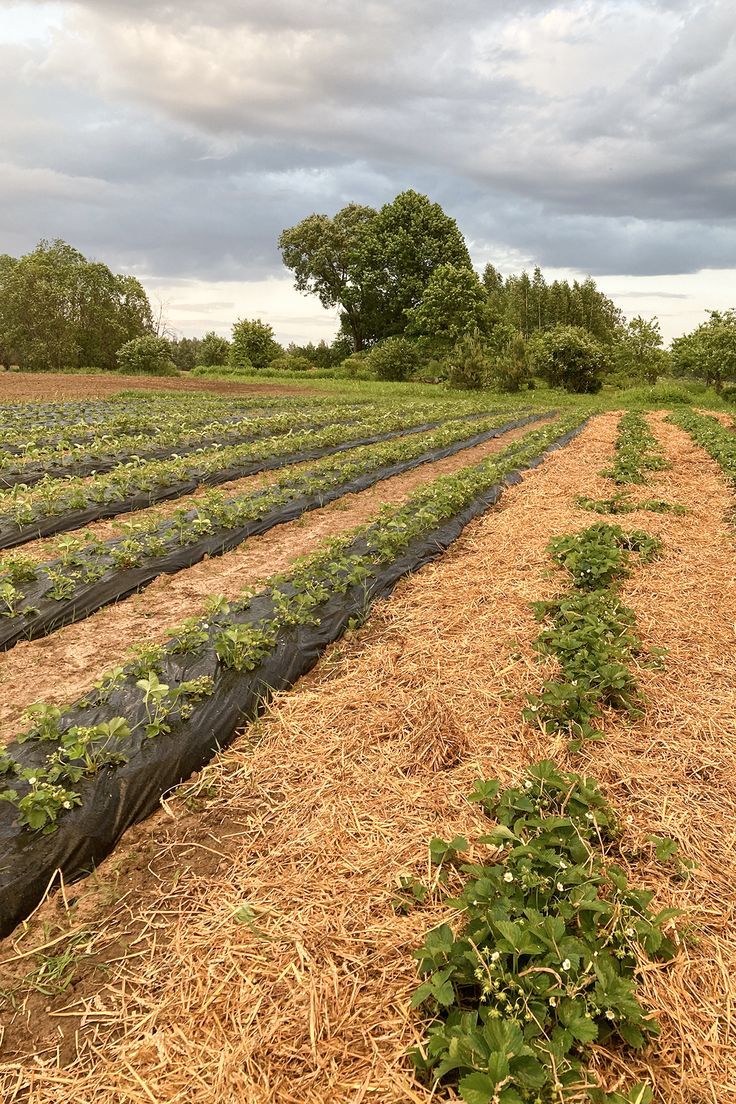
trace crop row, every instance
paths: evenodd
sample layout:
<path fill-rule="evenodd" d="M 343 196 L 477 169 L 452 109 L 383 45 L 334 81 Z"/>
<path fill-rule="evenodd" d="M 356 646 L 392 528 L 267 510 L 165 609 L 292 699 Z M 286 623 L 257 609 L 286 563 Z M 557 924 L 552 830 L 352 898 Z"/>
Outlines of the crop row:
<path fill-rule="evenodd" d="M 525 1101 L 589 1101 L 593 1104 L 651 1104 L 655 1094 L 646 1083 L 606 1091 L 594 1066 L 593 1044 L 643 1049 L 659 1029 L 656 1021 L 637 995 L 637 975 L 643 958 L 669 960 L 677 953 L 677 940 L 666 933 L 677 910 L 651 910 L 654 893 L 631 887 L 624 872 L 628 860 L 613 810 L 595 779 L 561 770 L 551 760 L 530 765 L 521 784 L 502 790 L 499 780 L 478 779 L 470 796 L 496 824 L 473 844 L 473 862 L 463 860 L 471 845 L 464 837 L 430 841 L 431 884 L 404 877 L 397 905 L 405 912 L 454 878 L 451 904 L 461 916 L 460 925 L 443 924 L 429 931 L 416 956 L 422 981 L 411 1002 L 431 1016 L 424 1043 L 411 1054 L 418 1072 L 434 1094 L 451 1085 L 468 1104 L 521 1104 Z M 660 540 L 640 531 L 626 533 L 618 526 L 598 523 L 582 531 L 554 538 L 547 547 L 555 563 L 566 571 L 572 584 L 567 594 L 531 605 L 543 626 L 535 646 L 542 656 L 555 656 L 560 672 L 530 698 L 523 717 L 551 735 L 567 737 L 574 752 L 584 739 L 602 739 L 602 707 L 638 714 L 641 701 L 630 663 L 641 653 L 633 611 L 622 604 L 617 587 L 629 572 L 632 551 L 645 562 L 659 553 Z M 657 452 L 655 440 L 634 421 L 621 419 L 618 455 L 626 458 L 626 476 L 634 473 L 637 451 Z M 656 858 L 663 863 L 677 855 L 676 841 L 650 836 Z M 626 448 L 630 436 L 643 447 Z M 457 878 L 464 875 L 464 885 L 458 894 Z"/>
<path fill-rule="evenodd" d="M 670 415 L 668 420 L 675 425 L 687 431 L 690 435 L 720 466 L 724 473 L 731 481 L 736 482 L 736 434 L 733 429 L 725 426 L 713 416 L 700 414 L 691 409 L 682 409 Z"/>
<path fill-rule="evenodd" d="M 249 412 L 198 425 L 187 426 L 175 412 L 167 412 L 169 417 L 160 419 L 154 435 L 149 428 L 136 434 L 108 435 L 69 447 L 40 449 L 23 457 L 9 458 L 0 465 L 0 487 L 32 486 L 44 480 L 102 474 L 121 464 L 187 455 L 194 452 L 244 443 L 267 435 L 276 435 L 298 428 L 319 428 L 334 423 L 360 419 L 365 409 L 355 404 L 336 404 L 328 410 L 313 409 L 278 411 L 255 417 Z"/>
<path fill-rule="evenodd" d="M 617 425 L 616 454 L 613 465 L 599 473 L 605 477 L 610 478 L 621 487 L 633 484 L 641 485 L 648 482 L 648 472 L 665 470 L 669 466 L 657 441 L 643 416 L 629 411 L 621 417 Z M 608 498 L 595 500 L 587 496 L 579 496 L 576 500 L 576 505 L 599 514 L 626 514 L 638 511 L 681 513 L 687 512 L 684 507 L 659 499 L 634 500 L 627 489 L 620 489 Z"/>
<path fill-rule="evenodd" d="M 166 499 L 181 497 L 203 485 L 213 486 L 248 475 L 386 439 L 391 435 L 400 436 L 426 428 L 426 423 L 418 426 L 407 420 L 411 412 L 366 412 L 366 416 L 347 425 L 328 426 L 316 431 L 303 430 L 261 440 L 163 460 L 122 464 L 109 473 L 86 480 L 81 478 L 42 481 L 29 489 L 15 487 L 0 496 L 0 548 L 14 547 L 38 537 L 77 528 L 94 520 L 140 509 Z"/>
<path fill-rule="evenodd" d="M 22 639 L 40 636 L 64 624 L 83 619 L 95 610 L 147 585 L 162 573 L 173 573 L 209 557 L 227 552 L 245 540 L 351 492 L 357 491 L 428 462 L 435 461 L 496 437 L 510 429 L 539 420 L 538 414 L 508 424 L 505 415 L 476 420 L 471 432 L 465 419 L 456 420 L 438 429 L 324 458 L 305 470 L 289 472 L 258 490 L 226 499 L 215 491 L 191 509 L 179 509 L 168 520 L 129 523 L 124 537 L 101 542 L 88 533 L 86 540 L 73 536 L 60 541 L 61 557 L 41 565 L 21 555 L 0 560 L 0 648 L 8 648 Z"/>
<path fill-rule="evenodd" d="M 424 486 L 400 507 L 384 507 L 371 523 L 335 540 L 257 593 L 249 592 L 236 602 L 213 601 L 207 617 L 186 622 L 166 645 L 139 650 L 135 660 L 101 680 L 88 697 L 66 712 L 40 704 L 32 709 L 32 727 L 9 746 L 0 766 L 8 779 L 0 811 L 0 837 L 6 856 L 0 866 L 0 928 L 7 930 L 40 896 L 57 866 L 70 878 L 78 875 L 109 851 L 126 827 L 155 808 L 162 791 L 200 767 L 218 747 L 228 742 L 243 719 L 253 717 L 273 690 L 287 686 L 312 666 L 325 646 L 377 597 L 387 594 L 403 574 L 438 556 L 471 520 L 499 498 L 503 483 L 518 479 L 517 471 L 540 462 L 545 451 L 563 444 L 582 427 L 579 411 L 532 432 L 497 455 Z"/>
<path fill-rule="evenodd" d="M 124 393 L 105 400 L 13 403 L 0 406 L 0 447 L 5 448 L 13 443 L 24 444 L 30 438 L 35 448 L 36 438 L 41 444 L 58 436 L 60 442 L 77 434 L 81 436 L 98 433 L 155 430 L 159 418 L 178 412 L 183 419 L 198 419 L 205 421 L 245 411 L 256 406 L 262 409 L 289 407 L 291 401 L 280 396 L 265 396 L 223 397 L 205 393 Z M 324 399 L 307 397 L 306 405 L 324 403 Z"/>

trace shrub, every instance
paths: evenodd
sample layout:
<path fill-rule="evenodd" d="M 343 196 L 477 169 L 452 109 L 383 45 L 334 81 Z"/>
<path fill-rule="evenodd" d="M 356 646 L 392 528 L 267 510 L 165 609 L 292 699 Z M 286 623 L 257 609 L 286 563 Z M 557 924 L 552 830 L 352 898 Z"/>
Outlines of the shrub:
<path fill-rule="evenodd" d="M 201 363 L 207 366 L 215 366 L 226 365 L 230 347 L 230 342 L 225 338 L 213 331 L 210 331 L 204 335 L 201 341 L 199 352 L 199 359 Z"/>
<path fill-rule="evenodd" d="M 493 387 L 504 392 L 519 392 L 523 386 L 528 386 L 531 376 L 528 364 L 526 340 L 519 332 L 511 337 L 498 357 L 493 361 L 490 372 L 490 381 Z"/>
<path fill-rule="evenodd" d="M 419 353 L 415 343 L 401 336 L 394 336 L 386 339 L 371 349 L 364 362 L 366 367 L 375 374 L 378 379 L 389 381 L 403 381 L 420 366 Z"/>
<path fill-rule="evenodd" d="M 295 372 L 310 371 L 314 369 L 314 365 L 306 356 L 296 353 L 287 353 L 286 355 L 280 356 L 271 361 L 269 365 L 269 369 L 278 371 Z"/>
<path fill-rule="evenodd" d="M 479 332 L 475 332 L 461 338 L 454 347 L 448 360 L 448 383 L 453 388 L 476 390 L 486 386 L 490 377 L 492 367 L 487 348 Z"/>
<path fill-rule="evenodd" d="M 560 387 L 570 392 L 581 393 L 594 393 L 600 390 L 605 372 L 609 364 L 608 353 L 587 331 L 575 326 L 557 325 L 548 330 L 536 333 L 528 344 L 534 370 L 552 387 Z"/>
<path fill-rule="evenodd" d="M 272 327 L 262 321 L 241 319 L 233 325 L 233 337 L 228 356 L 229 367 L 243 373 L 248 371 L 264 369 L 277 357 L 283 355 L 283 349 L 274 339 Z"/>
<path fill-rule="evenodd" d="M 119 370 L 126 374 L 147 374 L 161 376 L 173 376 L 179 374 L 171 358 L 171 352 L 170 343 L 164 338 L 150 334 L 141 337 L 135 338 L 127 342 L 118 349 L 116 354 Z"/>

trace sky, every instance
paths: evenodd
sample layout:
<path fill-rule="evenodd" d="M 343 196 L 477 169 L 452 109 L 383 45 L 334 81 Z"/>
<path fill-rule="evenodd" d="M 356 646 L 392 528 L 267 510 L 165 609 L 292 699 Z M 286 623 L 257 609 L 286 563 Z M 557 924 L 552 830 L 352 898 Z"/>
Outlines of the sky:
<path fill-rule="evenodd" d="M 179 334 L 194 336 L 212 328 L 227 335 L 236 317 L 262 317 L 284 342 L 331 339 L 337 315 L 297 292 L 276 248 L 279 232 L 315 211 L 331 214 L 350 201 L 378 207 L 408 187 L 426 193 L 458 221 L 479 271 L 490 260 L 506 275 L 538 264 L 549 277 L 593 277 L 629 317 L 658 315 L 666 339 L 694 328 L 710 310 L 736 306 L 736 3 L 732 0 L 570 0 L 566 3 L 519 0 L 94 0 L 46 2 L 0 0 L 0 252 L 21 255 L 43 238 L 62 237 L 87 255 L 138 277 Z"/>

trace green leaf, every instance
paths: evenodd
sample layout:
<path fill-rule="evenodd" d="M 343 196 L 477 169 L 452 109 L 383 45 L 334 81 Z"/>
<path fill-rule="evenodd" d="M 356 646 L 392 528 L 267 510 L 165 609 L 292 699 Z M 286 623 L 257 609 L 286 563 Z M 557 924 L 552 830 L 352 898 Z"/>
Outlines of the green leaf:
<path fill-rule="evenodd" d="M 510 1059 L 510 1071 L 513 1077 L 521 1082 L 525 1087 L 533 1089 L 541 1088 L 547 1080 L 548 1072 L 537 1059 L 529 1055 L 524 1055 Z"/>
<path fill-rule="evenodd" d="M 462 1100 L 469 1104 L 490 1104 L 494 1096 L 497 1083 L 484 1073 L 476 1072 L 461 1079 L 458 1085 L 458 1089 Z"/>

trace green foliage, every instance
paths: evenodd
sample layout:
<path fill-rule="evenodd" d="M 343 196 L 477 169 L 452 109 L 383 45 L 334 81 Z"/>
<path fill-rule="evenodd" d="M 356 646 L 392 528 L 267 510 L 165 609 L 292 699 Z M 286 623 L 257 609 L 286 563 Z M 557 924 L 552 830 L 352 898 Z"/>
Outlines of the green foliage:
<path fill-rule="evenodd" d="M 692 410 L 682 410 L 670 415 L 668 420 L 688 432 L 696 442 L 702 446 L 719 465 L 732 484 L 736 483 L 736 432 L 720 423 L 715 417 L 698 413 Z"/>
<path fill-rule="evenodd" d="M 423 980 L 412 1001 L 434 1013 L 425 1044 L 412 1053 L 416 1067 L 429 1082 L 453 1085 L 466 1104 L 529 1104 L 587 1100 L 599 1104 L 652 1101 L 651 1090 L 639 1084 L 627 1092 L 607 1093 L 587 1067 L 591 1043 L 643 1048 L 659 1028 L 636 998 L 636 970 L 642 955 L 669 960 L 677 948 L 663 931 L 676 913 L 650 911 L 653 894 L 630 887 L 622 870 L 608 857 L 616 836 L 615 814 L 592 779 L 561 771 L 546 760 L 529 768 L 522 786 L 501 790 L 498 780 L 480 780 L 470 798 L 496 819 L 497 826 L 477 842 L 494 848 L 487 860 L 460 865 L 468 880 L 452 903 L 464 917 L 458 934 L 446 923 L 430 932 L 416 955 Z"/>
<path fill-rule="evenodd" d="M 621 417 L 618 426 L 618 435 L 616 443 L 616 457 L 610 469 L 606 469 L 600 474 L 612 479 L 618 484 L 644 484 L 647 480 L 647 472 L 665 470 L 670 466 L 643 416 L 636 412 L 628 412 Z"/>
<path fill-rule="evenodd" d="M 574 589 L 572 593 L 534 605 L 536 616 L 546 623 L 534 645 L 542 654 L 555 656 L 561 668 L 559 677 L 545 681 L 539 694 L 530 695 L 524 719 L 539 724 L 548 732 L 563 732 L 576 748 L 581 740 L 599 738 L 600 734 L 592 722 L 599 717 L 602 705 L 622 709 L 636 715 L 639 701 L 635 678 L 627 665 L 640 651 L 640 643 L 634 631 L 635 619 L 633 612 L 622 603 L 612 587 L 629 573 L 630 552 L 637 552 L 644 561 L 651 560 L 659 550 L 659 540 L 639 531 L 626 533 L 618 526 L 598 523 L 579 533 L 557 538 L 550 542 L 549 551 L 556 563 L 571 574 Z"/>
<path fill-rule="evenodd" d="M 491 362 L 489 356 L 487 343 L 477 330 L 459 340 L 448 357 L 448 382 L 451 387 L 464 390 L 477 390 L 483 388 L 488 382 L 491 371 Z"/>
<path fill-rule="evenodd" d="M 120 347 L 117 352 L 117 359 L 119 370 L 126 374 L 141 374 L 163 376 L 170 376 L 178 374 L 176 368 L 171 358 L 171 345 L 167 339 L 148 334 L 133 339 Z"/>
<path fill-rule="evenodd" d="M 622 376 L 635 380 L 642 380 L 654 385 L 667 366 L 668 358 L 662 349 L 662 338 L 658 320 L 654 318 L 647 321 L 638 315 L 619 331 L 615 357 L 617 370 Z"/>
<path fill-rule="evenodd" d="M 692 376 L 703 380 L 720 394 L 725 381 L 736 381 L 736 310 L 732 309 L 721 312 L 711 310 L 709 320 L 699 326 L 691 333 L 673 340 L 671 354 L 674 374 Z"/>
<path fill-rule="evenodd" d="M 454 345 L 467 334 L 489 329 L 490 319 L 486 293 L 474 270 L 467 267 L 458 267 L 453 264 L 441 264 L 433 272 L 417 306 L 407 311 L 407 332 L 420 336 L 428 337 L 447 346 Z"/>
<path fill-rule="evenodd" d="M 32 371 L 59 371 L 86 365 L 112 370 L 116 365 L 116 352 L 120 346 L 151 331 L 153 322 L 150 304 L 142 285 L 133 276 L 117 276 L 103 263 L 89 261 L 78 251 L 61 240 L 51 242 L 43 240 L 33 251 L 18 259 L 0 256 L 0 361 Z"/>
<path fill-rule="evenodd" d="M 592 277 L 582 282 L 555 281 L 548 285 L 539 267 L 535 268 L 531 279 L 527 272 L 510 276 L 505 280 L 490 263 L 484 271 L 483 277 L 493 318 L 510 326 L 526 338 L 559 325 L 582 328 L 603 345 L 610 345 L 619 341 L 624 325 L 624 316 L 611 300 L 598 290 Z"/>
<path fill-rule="evenodd" d="M 199 342 L 197 362 L 207 366 L 226 365 L 230 347 L 230 342 L 224 337 L 213 331 L 208 331 Z"/>
<path fill-rule="evenodd" d="M 387 338 L 379 344 L 373 347 L 365 358 L 363 366 L 375 374 L 378 379 L 388 381 L 399 381 L 407 379 L 419 366 L 420 362 L 419 352 L 415 343 L 402 336 L 395 336 Z"/>
<path fill-rule="evenodd" d="M 283 350 L 274 338 L 272 326 L 259 320 L 240 319 L 233 325 L 232 340 L 228 355 L 228 364 L 231 370 L 236 370 L 246 375 L 254 369 L 258 370 L 266 368 L 274 359 L 283 354 Z"/>
<path fill-rule="evenodd" d="M 578 393 L 594 393 L 600 390 L 609 361 L 608 355 L 602 346 L 582 328 L 566 325 L 557 325 L 550 330 L 538 332 L 529 343 L 529 351 L 534 371 L 552 387 L 560 387 L 568 391 Z"/>
<path fill-rule="evenodd" d="M 271 370 L 290 372 L 307 372 L 313 370 L 313 364 L 308 358 L 297 353 L 290 352 L 272 360 L 269 366 Z"/>
<path fill-rule="evenodd" d="M 301 291 L 318 295 L 326 308 L 341 307 L 341 326 L 350 336 L 355 352 L 394 334 L 401 334 L 406 327 L 407 313 L 418 305 L 435 269 L 444 264 L 473 269 L 466 245 L 455 222 L 425 196 L 409 189 L 378 210 L 351 203 L 332 217 L 315 214 L 283 232 L 278 241 L 285 265 L 295 272 L 295 286 Z"/>
<path fill-rule="evenodd" d="M 499 354 L 491 361 L 489 381 L 492 387 L 503 392 L 517 392 L 531 383 L 531 376 L 527 352 L 527 344 L 521 333 L 515 332 L 508 339 Z"/>
<path fill-rule="evenodd" d="M 602 514 L 621 515 L 639 511 L 658 513 L 665 513 L 684 514 L 688 513 L 688 508 L 677 504 L 673 504 L 661 499 L 646 499 L 639 502 L 633 501 L 627 492 L 618 492 L 609 498 L 595 500 L 585 496 L 577 496 L 576 505 L 583 509 Z"/>

